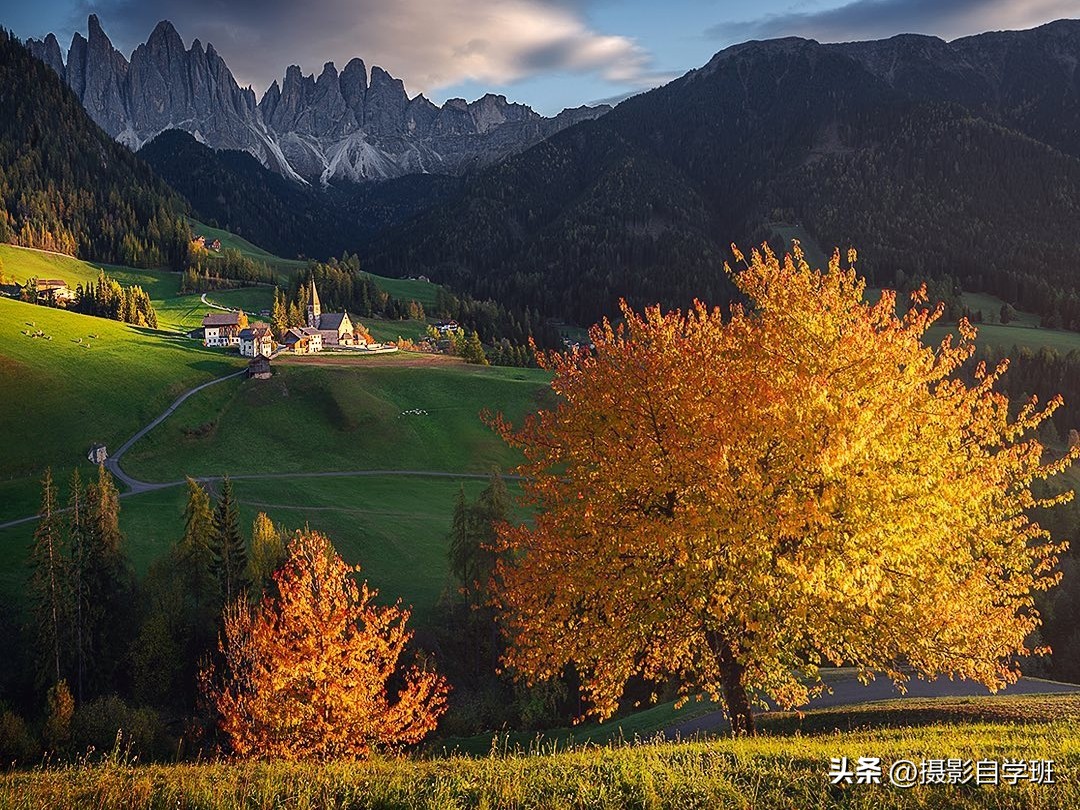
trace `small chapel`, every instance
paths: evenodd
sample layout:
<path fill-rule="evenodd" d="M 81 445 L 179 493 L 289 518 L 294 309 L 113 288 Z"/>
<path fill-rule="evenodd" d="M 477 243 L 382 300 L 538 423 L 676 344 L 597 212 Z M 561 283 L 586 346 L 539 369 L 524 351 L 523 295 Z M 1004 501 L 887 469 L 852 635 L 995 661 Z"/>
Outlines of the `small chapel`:
<path fill-rule="evenodd" d="M 351 346 L 356 344 L 355 328 L 347 312 L 335 313 L 323 313 L 314 278 L 311 277 L 306 317 L 308 328 L 315 329 L 321 334 L 323 346 L 335 346 L 342 345 Z"/>

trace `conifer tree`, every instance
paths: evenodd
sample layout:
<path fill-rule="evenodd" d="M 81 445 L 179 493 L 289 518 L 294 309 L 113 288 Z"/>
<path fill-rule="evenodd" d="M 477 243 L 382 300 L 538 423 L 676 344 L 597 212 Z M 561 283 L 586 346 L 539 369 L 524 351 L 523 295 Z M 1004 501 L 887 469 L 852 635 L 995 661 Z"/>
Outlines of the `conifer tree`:
<path fill-rule="evenodd" d="M 275 338 L 281 340 L 289 327 L 289 315 L 284 295 L 279 287 L 275 287 L 271 319 L 271 324 Z"/>
<path fill-rule="evenodd" d="M 67 625 L 68 601 L 64 592 L 67 580 L 63 540 L 51 468 L 47 468 L 42 481 L 42 507 L 31 553 L 32 576 L 30 586 L 38 644 L 40 672 L 43 680 L 51 680 L 54 685 L 61 682 L 61 648 Z"/>
<path fill-rule="evenodd" d="M 468 363 L 480 365 L 488 365 L 488 362 L 483 345 L 477 332 L 473 330 L 464 342 L 460 351 L 461 355 Z"/>
<path fill-rule="evenodd" d="M 87 668 L 85 674 L 91 688 L 113 687 L 113 673 L 120 663 L 128 641 L 127 635 L 132 625 L 129 614 L 132 598 L 133 579 L 123 549 L 123 536 L 119 527 L 119 494 L 110 473 L 100 464 L 97 481 L 87 487 L 85 501 L 83 568 L 79 579 L 84 582 L 87 614 L 84 618 Z"/>
<path fill-rule="evenodd" d="M 213 517 L 214 538 L 214 569 L 219 582 L 220 596 L 225 600 L 225 604 L 231 604 L 244 589 L 247 561 L 245 544 L 240 532 L 237 506 L 235 502 L 231 481 L 226 475 L 222 483 L 221 495 Z"/>
<path fill-rule="evenodd" d="M 208 493 L 198 482 L 188 477 L 187 482 L 189 494 L 185 512 L 185 523 L 184 534 L 177 546 L 177 559 L 183 570 L 186 590 L 200 613 L 208 607 L 216 614 L 217 602 L 217 584 L 214 573 L 215 524 Z"/>
<path fill-rule="evenodd" d="M 70 485 L 69 506 L 69 546 L 71 558 L 68 587 L 73 615 L 74 651 L 76 674 L 76 699 L 81 704 L 83 700 L 86 668 L 87 626 L 88 615 L 86 565 L 87 556 L 86 541 L 86 517 L 83 502 L 83 491 L 80 473 L 76 467 L 72 474 Z"/>

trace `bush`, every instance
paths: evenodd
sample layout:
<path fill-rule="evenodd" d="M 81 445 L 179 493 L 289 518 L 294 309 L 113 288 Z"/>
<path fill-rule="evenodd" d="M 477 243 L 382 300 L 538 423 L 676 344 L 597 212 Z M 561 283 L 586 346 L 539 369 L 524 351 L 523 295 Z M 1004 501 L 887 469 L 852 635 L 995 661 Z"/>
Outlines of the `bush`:
<path fill-rule="evenodd" d="M 97 753 L 106 754 L 114 750 L 118 745 L 131 755 L 150 760 L 167 758 L 174 747 L 161 718 L 153 709 L 132 707 L 114 694 L 88 702 L 76 711 L 72 724 L 72 734 L 75 750 L 80 752 L 92 750 Z"/>
<path fill-rule="evenodd" d="M 8 709 L 1 709 L 0 714 L 0 768 L 5 768 L 15 764 L 25 765 L 37 757 L 39 751 L 38 746 L 21 717 Z"/>

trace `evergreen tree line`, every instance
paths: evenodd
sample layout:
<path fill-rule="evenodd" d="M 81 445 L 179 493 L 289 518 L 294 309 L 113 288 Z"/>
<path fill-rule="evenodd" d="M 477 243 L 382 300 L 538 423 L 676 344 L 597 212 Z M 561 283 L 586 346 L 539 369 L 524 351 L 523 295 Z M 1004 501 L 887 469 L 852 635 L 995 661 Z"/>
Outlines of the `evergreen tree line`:
<path fill-rule="evenodd" d="M 494 728 L 538 729 L 569 723 L 579 707 L 569 704 L 567 683 L 560 681 L 526 687 L 514 680 L 508 672 L 500 672 L 499 659 L 505 644 L 491 600 L 492 579 L 498 557 L 495 526 L 510 519 L 511 498 L 502 477 L 493 472 L 486 487 L 471 501 L 461 487 L 456 498 L 448 538 L 448 559 L 452 582 L 440 601 L 439 615 L 430 637 L 423 640 L 422 647 L 434 649 L 441 669 L 453 686 L 448 712 L 439 723 L 444 734 L 468 736 Z"/>
<path fill-rule="evenodd" d="M 213 255 L 204 247 L 193 241 L 190 244 L 181 283 L 181 293 L 204 292 L 230 286 L 235 286 L 237 281 L 243 284 L 274 284 L 277 277 L 275 271 L 266 264 L 253 259 L 232 248 L 224 248 L 219 256 Z"/>
<path fill-rule="evenodd" d="M 51 289 L 42 295 L 37 289 L 38 278 L 32 276 L 22 288 L 21 297 L 26 302 L 59 308 L 64 308 L 84 314 L 157 329 L 158 319 L 148 294 L 138 285 L 123 287 L 113 278 L 100 271 L 97 283 L 89 283 L 84 287 L 81 283 L 76 286 L 73 299 L 69 302 L 59 299 Z"/>
<path fill-rule="evenodd" d="M 50 470 L 42 480 L 42 508 L 30 555 L 29 620 L 7 650 L 14 660 L 26 660 L 29 677 L 6 692 L 37 722 L 27 725 L 13 710 L 0 708 L 0 756 L 17 756 L 24 761 L 43 747 L 60 756 L 85 752 L 87 745 L 110 751 L 119 727 L 146 757 L 175 755 L 177 734 L 197 743 L 213 744 L 213 719 L 198 701 L 198 668 L 215 654 L 223 607 L 245 593 L 253 600 L 263 596 L 285 555 L 286 531 L 259 513 L 248 541 L 241 529 L 236 498 L 229 478 L 223 479 L 216 504 L 204 486 L 189 478 L 183 530 L 177 542 L 150 569 L 141 583 L 137 582 L 119 523 L 119 495 L 110 473 L 101 465 L 95 482 L 84 485 L 76 469 L 70 482 L 67 509 L 61 510 Z"/>
<path fill-rule="evenodd" d="M 347 311 L 352 315 L 363 317 L 377 317 L 391 320 L 424 319 L 426 315 L 423 305 L 416 301 L 397 298 L 379 288 L 371 276 L 361 271 L 358 255 L 345 253 L 340 259 L 332 258 L 327 262 L 310 261 L 306 272 L 296 275 L 285 301 L 289 325 L 302 325 L 306 317 L 306 308 L 309 302 L 311 279 L 315 281 L 323 311 Z M 294 323 L 299 318 L 300 324 Z"/>
<path fill-rule="evenodd" d="M 96 284 L 76 285 L 75 296 L 70 308 L 81 313 L 157 329 L 158 325 L 158 318 L 147 293 L 138 285 L 123 287 L 114 279 L 101 272 Z"/>
<path fill-rule="evenodd" d="M 185 218 L 187 205 L 141 160 L 95 125 L 66 84 L 7 31 L 0 28 L 0 142 L 0 241 L 130 266 L 182 268 L 191 234 Z"/>

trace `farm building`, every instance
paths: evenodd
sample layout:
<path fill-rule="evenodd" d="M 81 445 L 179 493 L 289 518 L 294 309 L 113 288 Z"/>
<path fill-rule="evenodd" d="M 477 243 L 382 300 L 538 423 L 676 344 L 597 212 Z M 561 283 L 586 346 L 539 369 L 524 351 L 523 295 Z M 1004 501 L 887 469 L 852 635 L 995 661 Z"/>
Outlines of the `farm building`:
<path fill-rule="evenodd" d="M 261 379 L 267 379 L 272 376 L 270 360 L 268 356 L 259 355 L 250 360 L 247 372 L 248 378 Z"/>
<path fill-rule="evenodd" d="M 88 460 L 92 463 L 97 464 L 102 464 L 108 459 L 107 449 L 105 445 L 99 443 L 95 443 L 91 447 L 87 455 Z"/>
<path fill-rule="evenodd" d="M 39 279 L 36 280 L 36 291 L 39 301 L 43 299 L 48 299 L 51 295 L 55 301 L 68 301 L 73 300 L 75 296 L 73 291 L 69 287 L 65 281 L 58 279 Z"/>

